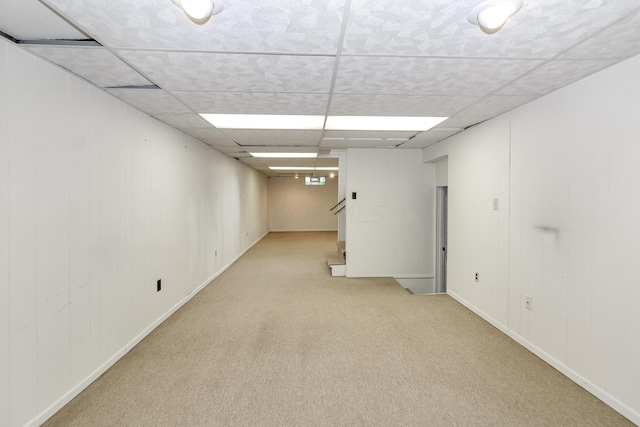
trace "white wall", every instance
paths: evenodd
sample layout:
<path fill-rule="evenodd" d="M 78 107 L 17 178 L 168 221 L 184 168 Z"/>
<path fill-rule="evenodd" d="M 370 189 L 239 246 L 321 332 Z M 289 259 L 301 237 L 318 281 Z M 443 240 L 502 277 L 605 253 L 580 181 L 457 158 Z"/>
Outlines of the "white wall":
<path fill-rule="evenodd" d="M 448 186 L 448 157 L 440 160 L 435 163 L 436 182 L 436 186 L 440 187 L 444 187 Z"/>
<path fill-rule="evenodd" d="M 268 231 L 267 177 L 183 134 L 135 110 L 103 92 L 0 39 L 0 425 L 15 426 L 38 423 L 51 415 L 166 317 Z M 162 292 L 156 292 L 156 279 L 162 279 Z"/>
<path fill-rule="evenodd" d="M 640 254 L 640 192 L 640 150 L 637 114 L 640 109 L 640 57 L 636 57 L 456 136 L 446 142 L 449 158 L 449 247 L 448 284 L 450 293 L 636 423 L 640 423 L 640 340 L 638 336 L 640 293 L 636 268 Z M 443 147 L 436 150 L 425 149 L 425 159 L 442 155 Z M 533 297 L 533 311 L 525 310 L 525 295 Z M 490 209 L 493 197 L 500 197 L 500 211 Z M 481 283 L 473 283 L 473 271 L 480 271 Z"/>
<path fill-rule="evenodd" d="M 434 277 L 435 226 L 435 165 L 422 163 L 422 150 L 348 149 L 347 154 L 348 167 L 347 172 L 346 242 L 348 277 Z M 357 192 L 357 200 L 351 198 L 352 192 Z"/>
<path fill-rule="evenodd" d="M 269 182 L 269 203 L 270 231 L 336 231 L 338 226 L 338 217 L 328 210 L 338 202 L 338 178 L 326 178 L 326 186 L 307 186 L 303 177 L 296 179 L 292 177 L 270 177 Z"/>

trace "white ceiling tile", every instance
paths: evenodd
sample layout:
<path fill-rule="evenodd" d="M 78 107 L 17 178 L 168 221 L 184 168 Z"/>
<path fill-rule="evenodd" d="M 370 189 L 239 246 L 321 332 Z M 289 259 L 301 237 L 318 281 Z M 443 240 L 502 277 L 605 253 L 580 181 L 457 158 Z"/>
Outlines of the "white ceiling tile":
<path fill-rule="evenodd" d="M 157 113 L 152 116 L 171 126 L 179 129 L 202 128 L 212 128 L 211 124 L 202 118 L 199 114 L 193 113 L 182 113 L 178 114 L 170 113 Z"/>
<path fill-rule="evenodd" d="M 157 84 L 165 89 L 174 91 L 185 90 L 268 92 L 328 93 L 330 86 L 335 58 L 319 56 L 259 55 L 168 52 L 142 51 L 118 51 L 123 57 L 150 77 Z"/>
<path fill-rule="evenodd" d="M 0 31 L 18 40 L 59 39 L 85 39 L 88 37 L 79 31 L 59 16 L 53 13 L 45 6 L 37 0 L 0 0 Z"/>
<path fill-rule="evenodd" d="M 364 115 L 419 116 L 449 116 L 459 111 L 478 100 L 478 97 L 460 96 L 401 95 L 368 95 L 346 94 L 336 94 L 332 97 L 329 115 Z"/>
<path fill-rule="evenodd" d="M 543 95 L 553 91 L 613 64 L 613 60 L 555 60 L 549 62 L 534 70 L 519 79 L 508 86 L 495 92 L 496 95 Z"/>
<path fill-rule="evenodd" d="M 464 128 L 492 118 L 523 105 L 537 98 L 537 95 L 519 96 L 501 96 L 494 95 L 485 98 L 481 100 L 445 121 L 433 129 L 446 128 Z"/>
<path fill-rule="evenodd" d="M 40 56 L 62 67 L 100 87 L 133 86 L 142 86 L 151 84 L 147 79 L 134 70 L 113 54 L 106 49 L 101 47 L 44 46 L 30 45 L 25 45 L 26 48 Z"/>
<path fill-rule="evenodd" d="M 186 17 L 184 13 L 169 0 L 148 0 L 144 1 L 114 0 L 45 0 L 90 33 L 99 35 L 99 41 L 118 48 L 192 50 L 223 51 L 336 53 L 345 0 L 225 0 L 224 9 L 220 14 L 213 16 L 205 25 L 196 25 Z"/>
<path fill-rule="evenodd" d="M 191 112 L 188 108 L 168 93 L 160 89 L 140 89 L 118 88 L 107 88 L 108 91 L 132 106 L 151 115 L 158 113 L 187 113 Z"/>
<path fill-rule="evenodd" d="M 260 159 L 260 162 L 268 166 L 273 167 L 316 167 L 316 159 Z"/>
<path fill-rule="evenodd" d="M 413 131 L 354 131 L 332 130 L 328 130 L 324 132 L 324 138 L 346 138 L 355 139 L 390 138 L 406 140 L 417 134 Z"/>
<path fill-rule="evenodd" d="M 478 27 L 469 23 L 466 16 L 481 0 L 429 0 L 405 0 L 401 2 L 389 0 L 352 0 L 343 52 L 347 54 L 370 54 L 486 57 L 519 58 L 551 58 L 579 42 L 592 32 L 598 30 L 638 9 L 638 3 L 633 0 L 614 1 L 602 0 L 528 0 L 523 7 L 505 26 L 499 33 L 489 36 L 481 32 Z"/>
<path fill-rule="evenodd" d="M 246 148 L 249 152 L 254 153 L 288 153 L 292 151 L 292 146 L 255 146 L 253 147 L 248 147 Z M 295 153 L 318 153 L 317 147 L 313 146 L 301 146 L 299 147 L 295 147 Z"/>
<path fill-rule="evenodd" d="M 449 137 L 461 131 L 461 129 L 433 129 L 428 131 L 419 133 L 415 137 L 399 146 L 399 148 L 407 149 L 422 148 L 432 145 Z"/>
<path fill-rule="evenodd" d="M 322 131 L 279 130 L 237 130 L 225 129 L 223 132 L 241 146 L 262 146 L 266 145 L 281 146 L 294 146 L 317 145 L 322 135 Z"/>
<path fill-rule="evenodd" d="M 252 114 L 289 114 L 322 115 L 326 113 L 328 98 L 327 94 L 274 93 L 226 92 L 185 91 L 174 91 L 173 94 L 196 111 L 203 113 Z"/>
<path fill-rule="evenodd" d="M 386 141 L 375 141 L 356 139 L 351 139 L 347 140 L 328 141 L 322 140 L 321 147 L 325 149 L 332 148 L 330 149 L 341 148 L 393 148 L 397 146 L 401 142 L 395 143 L 390 143 Z"/>
<path fill-rule="evenodd" d="M 335 89 L 336 93 L 367 94 L 419 94 L 461 96 L 480 96 L 489 93 L 538 65 L 542 62 L 535 60 L 481 59 L 422 58 L 414 57 L 404 58 L 398 57 L 342 57 L 340 64 Z"/>
<path fill-rule="evenodd" d="M 640 53 L 640 12 L 636 12 L 625 19 L 611 26 L 570 50 L 558 59 L 583 59 L 606 58 L 625 58 L 636 55 Z"/>
<path fill-rule="evenodd" d="M 185 128 L 181 129 L 186 133 L 210 145 L 232 147 L 236 151 L 242 151 L 242 148 L 237 145 L 232 139 L 221 131 L 211 126 L 207 128 Z"/>

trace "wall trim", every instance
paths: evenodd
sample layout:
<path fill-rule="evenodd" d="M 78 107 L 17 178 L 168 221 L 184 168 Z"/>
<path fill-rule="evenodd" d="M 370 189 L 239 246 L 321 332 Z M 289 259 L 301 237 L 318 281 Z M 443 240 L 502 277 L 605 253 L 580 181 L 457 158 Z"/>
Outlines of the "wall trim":
<path fill-rule="evenodd" d="M 330 232 L 328 231 L 334 232 L 338 232 L 337 228 L 334 228 L 330 229 L 270 229 L 270 232 Z"/>
<path fill-rule="evenodd" d="M 46 421 L 78 395 L 111 367 L 168 318 L 188 302 L 215 279 L 230 267 L 249 250 L 263 239 L 270 232 L 268 231 L 261 236 L 242 251 L 233 259 L 196 288 L 190 292 L 167 311 L 154 321 L 146 328 L 112 356 L 83 380 L 74 386 L 59 399 L 24 426 L 28 427 L 38 427 Z"/>
<path fill-rule="evenodd" d="M 447 291 L 448 295 L 483 319 L 537 356 L 574 382 L 615 410 L 635 424 L 640 426 L 640 414 L 610 394 L 570 368 L 514 331 L 471 304 L 466 300 L 453 292 Z"/>

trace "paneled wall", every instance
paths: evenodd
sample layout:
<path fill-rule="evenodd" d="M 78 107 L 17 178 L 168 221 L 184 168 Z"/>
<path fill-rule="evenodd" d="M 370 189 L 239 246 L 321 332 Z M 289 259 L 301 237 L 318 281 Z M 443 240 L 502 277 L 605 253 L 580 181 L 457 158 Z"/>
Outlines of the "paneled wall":
<path fill-rule="evenodd" d="M 294 177 L 270 177 L 269 185 L 270 231 L 336 231 L 338 226 L 338 217 L 328 210 L 338 202 L 338 178 L 326 178 L 326 186 L 306 186 L 304 178 L 295 179 Z"/>
<path fill-rule="evenodd" d="M 423 163 L 421 150 L 348 149 L 347 153 L 348 165 L 347 172 L 346 239 L 347 277 L 373 277 L 432 278 L 435 272 L 435 165 Z M 357 199 L 351 198 L 354 191 Z"/>
<path fill-rule="evenodd" d="M 0 426 L 37 424 L 65 403 L 185 301 L 268 232 L 268 192 L 266 176 L 139 112 L 94 87 L 0 39 Z M 156 292 L 157 280 L 161 280 L 162 291 Z"/>
<path fill-rule="evenodd" d="M 640 131 L 637 114 L 640 109 L 640 57 L 636 57 L 522 107 L 511 113 L 482 124 L 452 138 L 445 143 L 425 150 L 425 160 L 441 158 L 444 146 L 448 152 L 449 196 L 449 246 L 448 283 L 450 293 L 636 423 L 640 424 L 640 343 L 638 337 L 640 290 L 635 269 L 640 255 L 640 161 Z M 499 198 L 499 210 L 492 210 L 493 198 Z M 525 305 L 526 296 L 531 296 L 531 311 Z M 472 277 L 477 270 L 481 280 L 476 283 Z"/>

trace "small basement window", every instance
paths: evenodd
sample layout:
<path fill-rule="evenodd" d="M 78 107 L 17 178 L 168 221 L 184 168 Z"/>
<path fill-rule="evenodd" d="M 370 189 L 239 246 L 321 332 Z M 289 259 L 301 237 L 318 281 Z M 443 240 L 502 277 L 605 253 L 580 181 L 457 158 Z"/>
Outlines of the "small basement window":
<path fill-rule="evenodd" d="M 326 177 L 305 177 L 305 185 L 325 185 L 326 181 Z"/>

